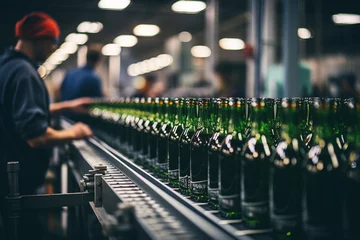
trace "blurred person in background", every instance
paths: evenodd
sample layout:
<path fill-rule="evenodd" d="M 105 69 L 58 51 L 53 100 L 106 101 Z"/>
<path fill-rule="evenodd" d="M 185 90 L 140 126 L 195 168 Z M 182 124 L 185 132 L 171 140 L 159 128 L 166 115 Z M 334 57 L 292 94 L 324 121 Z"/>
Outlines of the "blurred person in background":
<path fill-rule="evenodd" d="M 138 98 L 145 97 L 152 97 L 157 96 L 153 94 L 154 90 L 153 88 L 156 86 L 157 79 L 155 75 L 153 74 L 147 74 L 147 75 L 139 77 L 135 79 L 134 80 L 134 86 L 136 90 L 132 97 L 140 97 Z"/>
<path fill-rule="evenodd" d="M 333 76 L 329 78 L 329 91 L 328 89 L 329 94 L 333 97 L 347 98 L 358 97 L 359 95 L 356 84 L 356 76 L 354 73 L 350 72 L 343 72 L 335 76 Z"/>
<path fill-rule="evenodd" d="M 102 58 L 101 49 L 98 45 L 93 45 L 88 48 L 86 59 L 87 59 L 86 65 L 75 69 L 71 70 L 66 74 L 61 86 L 61 100 L 63 101 L 72 100 L 78 98 L 85 97 L 98 98 L 103 97 L 102 86 L 100 77 L 96 74 L 95 69 L 100 65 Z"/>
<path fill-rule="evenodd" d="M 3 230 L 8 230 L 7 208 L 4 199 L 8 193 L 7 166 L 7 161 L 19 161 L 21 170 L 19 181 L 20 194 L 35 194 L 37 188 L 44 184 L 44 176 L 49 164 L 52 146 L 69 142 L 76 139 L 81 139 L 92 135 L 92 131 L 85 124 L 77 123 L 71 129 L 57 131 L 50 126 L 50 119 L 67 111 L 85 111 L 85 105 L 91 103 L 91 99 L 80 99 L 50 104 L 47 90 L 37 71 L 38 64 L 43 62 L 57 49 L 60 32 L 57 22 L 47 14 L 40 12 L 32 12 L 16 23 L 15 34 L 18 40 L 15 47 L 8 50 L 0 57 L 0 211 L 3 218 Z M 40 239 L 44 232 L 37 215 L 32 212 L 22 211 L 20 222 L 20 239 Z M 6 239 L 5 232 L 2 236 L 0 227 L 0 239 Z"/>
<path fill-rule="evenodd" d="M 238 64 L 226 61 L 222 61 L 217 64 L 214 69 L 215 75 L 219 84 L 219 90 L 215 95 L 222 97 L 245 97 L 246 89 L 246 80 L 245 75 L 246 69 L 245 64 Z"/>

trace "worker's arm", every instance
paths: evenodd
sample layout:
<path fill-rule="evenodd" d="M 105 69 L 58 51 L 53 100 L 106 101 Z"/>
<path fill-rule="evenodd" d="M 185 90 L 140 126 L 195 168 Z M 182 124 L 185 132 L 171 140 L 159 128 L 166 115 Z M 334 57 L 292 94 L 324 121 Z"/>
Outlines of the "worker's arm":
<path fill-rule="evenodd" d="M 27 142 L 31 148 L 41 148 L 48 147 L 65 143 L 75 140 L 81 139 L 83 138 L 92 136 L 92 132 L 90 128 L 86 125 L 82 123 L 76 123 L 72 128 L 64 130 L 59 131 L 49 127 L 46 129 L 45 133 L 37 137 L 27 140 Z"/>
<path fill-rule="evenodd" d="M 50 112 L 51 116 L 58 116 L 62 114 L 67 111 L 69 111 L 77 113 L 86 113 L 88 112 L 88 108 L 87 107 L 93 102 L 91 98 L 80 98 L 78 99 L 72 100 L 70 101 L 66 101 L 55 103 L 50 104 Z"/>

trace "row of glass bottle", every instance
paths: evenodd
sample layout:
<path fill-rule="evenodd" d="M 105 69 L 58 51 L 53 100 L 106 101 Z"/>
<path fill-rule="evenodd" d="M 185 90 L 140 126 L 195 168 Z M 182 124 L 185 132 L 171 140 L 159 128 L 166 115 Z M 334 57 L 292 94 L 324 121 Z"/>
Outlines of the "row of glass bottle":
<path fill-rule="evenodd" d="M 194 201 L 208 201 L 213 208 L 218 208 L 223 216 L 229 218 L 242 218 L 247 226 L 253 228 L 265 228 L 271 225 L 278 237 L 302 239 L 304 233 L 317 239 L 342 239 L 345 231 L 348 238 L 355 236 L 356 232 L 351 226 L 357 218 L 353 213 L 359 213 L 353 203 L 360 199 L 359 193 L 352 190 L 359 185 L 357 140 L 358 128 L 356 122 L 358 112 L 354 100 L 330 99 L 257 99 L 228 98 L 214 99 L 186 99 L 150 98 L 148 99 L 122 99 L 118 101 L 100 102 L 93 107 L 90 123 L 97 133 L 131 157 L 139 164 L 152 170 L 161 178 L 168 179 L 171 186 L 180 188 L 180 192 L 191 197 Z"/>

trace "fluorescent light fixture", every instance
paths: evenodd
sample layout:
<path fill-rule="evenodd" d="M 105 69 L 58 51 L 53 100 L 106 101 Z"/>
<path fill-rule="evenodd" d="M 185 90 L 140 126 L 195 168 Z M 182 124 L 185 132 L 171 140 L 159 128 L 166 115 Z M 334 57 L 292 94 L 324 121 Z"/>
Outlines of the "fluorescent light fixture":
<path fill-rule="evenodd" d="M 40 77 L 43 79 L 44 79 L 47 74 L 47 69 L 42 65 L 40 65 L 37 70 L 37 72 L 38 72 Z"/>
<path fill-rule="evenodd" d="M 69 56 L 70 55 L 62 51 L 57 50 L 57 51 L 54 52 L 51 56 L 52 56 L 62 62 L 67 60 L 67 59 Z"/>
<path fill-rule="evenodd" d="M 120 54 L 121 50 L 121 48 L 116 44 L 109 44 L 105 45 L 102 49 L 102 54 L 105 56 L 116 56 Z"/>
<path fill-rule="evenodd" d="M 190 14 L 194 14 L 198 13 L 202 11 L 206 8 L 206 3 L 205 3 L 201 1 L 182 0 L 181 0 L 180 0 L 176 2 L 171 7 L 174 12 L 185 13 Z"/>
<path fill-rule="evenodd" d="M 192 53 L 193 57 L 202 58 L 206 58 L 210 56 L 211 55 L 211 51 L 209 47 L 205 46 L 197 45 L 199 46 L 195 46 L 191 48 L 191 55 Z"/>
<path fill-rule="evenodd" d="M 185 32 L 181 32 L 179 35 L 179 40 L 182 42 L 190 42 L 192 40 L 192 36 L 189 32 L 183 31 Z"/>
<path fill-rule="evenodd" d="M 308 39 L 312 37 L 310 30 L 306 28 L 298 28 L 297 35 L 298 33 L 299 38 L 304 39 Z"/>
<path fill-rule="evenodd" d="M 78 48 L 78 45 L 76 43 L 70 42 L 64 42 L 60 47 L 61 50 L 68 54 L 72 54 L 76 52 Z"/>
<path fill-rule="evenodd" d="M 149 68 L 148 67 L 146 60 L 145 60 L 141 62 L 140 63 L 141 74 L 142 74 L 150 72 Z"/>
<path fill-rule="evenodd" d="M 150 71 L 156 71 L 160 69 L 161 67 L 157 62 L 157 58 L 154 57 L 148 60 L 148 67 Z"/>
<path fill-rule="evenodd" d="M 136 70 L 135 64 L 131 64 L 128 68 L 128 70 L 127 68 L 128 74 L 129 76 L 133 76 L 133 77 L 138 75 L 137 71 Z"/>
<path fill-rule="evenodd" d="M 137 26 L 136 26 L 133 31 L 136 36 L 149 37 L 155 36 L 156 35 L 160 32 L 160 28 L 156 25 L 150 24 L 141 24 Z"/>
<path fill-rule="evenodd" d="M 340 13 L 338 14 L 334 14 L 332 17 L 333 22 L 336 24 L 350 25 L 351 24 L 360 24 L 360 15 L 358 14 L 352 14 Z"/>
<path fill-rule="evenodd" d="M 64 61 L 62 61 L 59 59 L 55 57 L 57 56 L 51 55 L 48 60 L 48 62 L 52 65 L 59 65 Z"/>
<path fill-rule="evenodd" d="M 98 7 L 102 9 L 111 10 L 122 10 L 126 8 L 131 2 L 130 0 L 100 0 L 99 4 L 98 2 Z"/>
<path fill-rule="evenodd" d="M 81 23 L 80 23 L 77 28 L 77 31 L 83 33 L 96 33 L 100 32 L 103 28 L 103 24 L 99 22 L 93 22 L 85 21 Z"/>
<path fill-rule="evenodd" d="M 156 57 L 151 58 L 137 63 L 132 64 L 127 68 L 128 75 L 133 77 L 137 76 L 158 70 L 166 67 L 172 64 L 173 62 L 173 58 L 171 55 L 167 54 L 161 54 Z"/>
<path fill-rule="evenodd" d="M 121 47 L 132 47 L 136 45 L 138 41 L 138 40 L 135 36 L 131 35 L 120 35 L 114 39 L 114 43 L 115 43 Z"/>
<path fill-rule="evenodd" d="M 65 39 L 66 42 L 70 42 L 77 43 L 75 44 L 81 45 L 85 44 L 88 40 L 88 36 L 86 34 L 80 33 L 72 33 L 68 35 Z"/>
<path fill-rule="evenodd" d="M 244 41 L 238 38 L 224 38 L 219 41 L 219 45 L 222 49 L 227 50 L 240 50 L 244 48 L 245 46 L 245 45 Z"/>
<path fill-rule="evenodd" d="M 167 54 L 162 54 L 158 56 L 157 57 L 158 61 L 157 61 L 159 66 L 162 68 L 169 66 L 173 61 L 173 59 L 171 55 Z"/>
<path fill-rule="evenodd" d="M 135 65 L 134 63 L 134 70 L 136 74 L 136 76 L 142 74 L 141 72 L 141 68 L 140 63 L 136 63 Z"/>

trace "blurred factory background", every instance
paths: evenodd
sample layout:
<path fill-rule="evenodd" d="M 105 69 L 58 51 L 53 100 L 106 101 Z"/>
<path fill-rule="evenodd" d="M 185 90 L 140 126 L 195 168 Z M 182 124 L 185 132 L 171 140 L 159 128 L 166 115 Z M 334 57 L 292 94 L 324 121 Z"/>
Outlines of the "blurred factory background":
<path fill-rule="evenodd" d="M 350 97 L 356 95 L 359 88 L 360 68 L 360 2 L 356 0 L 297 0 L 293 1 L 269 0 L 209 0 L 205 1 L 167 0 L 73 0 L 51 1 L 39 0 L 30 2 L 23 0 L 16 1 L 2 0 L 0 4 L 0 26 L 2 34 L 0 40 L 0 52 L 15 44 L 14 25 L 22 16 L 32 11 L 45 11 L 58 21 L 61 29 L 60 47 L 38 70 L 44 78 L 54 102 L 59 98 L 59 90 L 65 74 L 69 70 L 85 64 L 88 46 L 96 44 L 101 49 L 104 56 L 100 66 L 97 71 L 102 80 L 104 95 L 110 97 L 131 96 L 244 96 L 282 97 L 287 96 L 337 96 Z"/>

